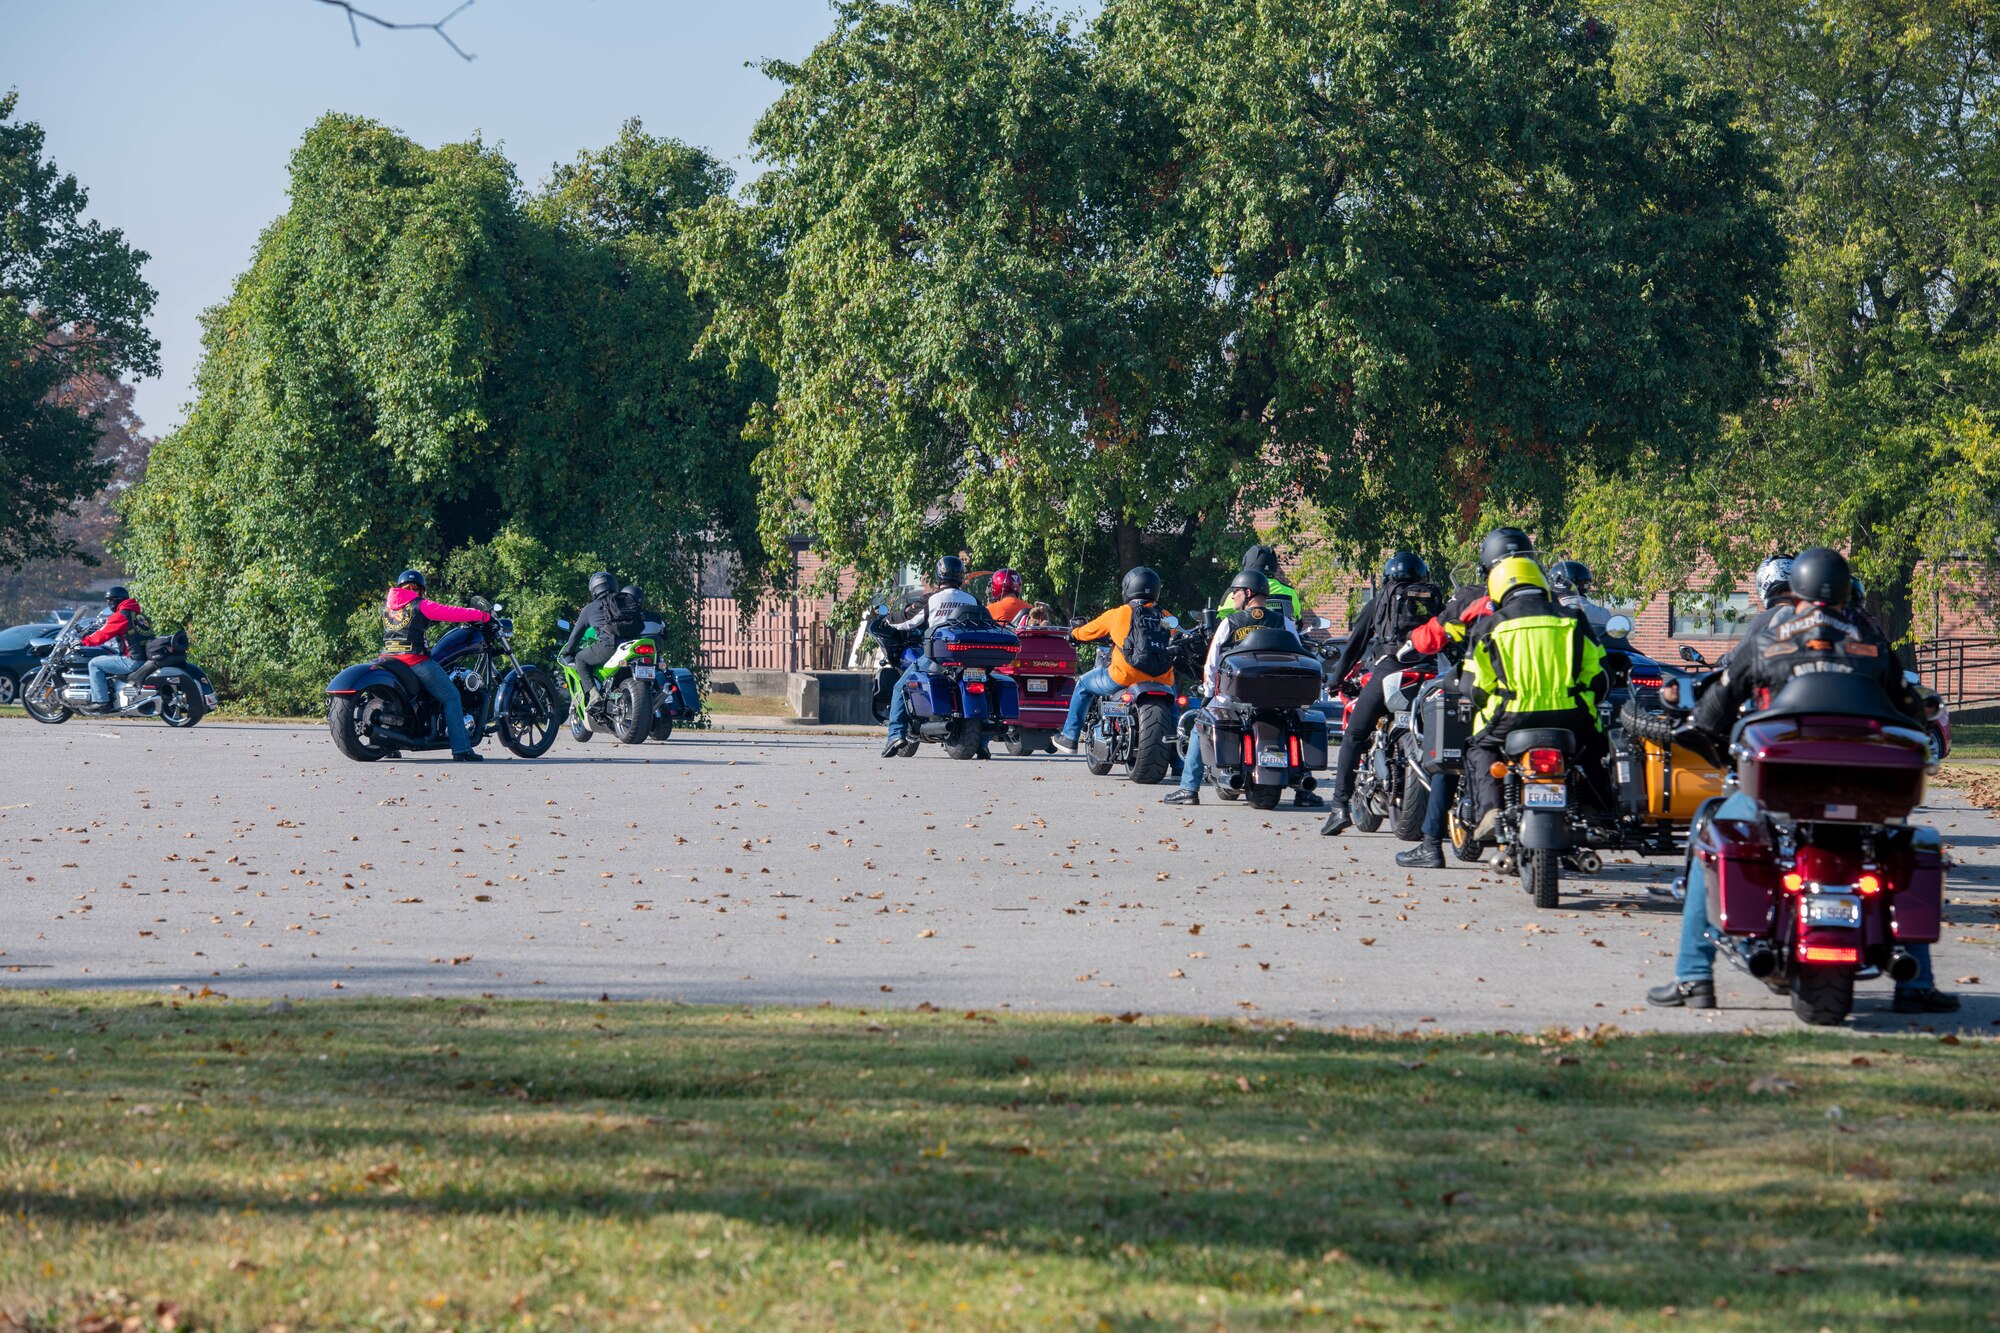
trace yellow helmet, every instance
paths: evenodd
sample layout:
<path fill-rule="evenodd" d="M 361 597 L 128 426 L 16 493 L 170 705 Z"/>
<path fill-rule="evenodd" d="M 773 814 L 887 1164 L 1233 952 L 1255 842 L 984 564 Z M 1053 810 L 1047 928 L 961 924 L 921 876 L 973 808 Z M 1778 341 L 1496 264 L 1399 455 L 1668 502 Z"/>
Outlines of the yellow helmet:
<path fill-rule="evenodd" d="M 1546 593 L 1549 587 L 1546 575 L 1535 560 L 1520 555 L 1501 560 L 1491 570 L 1487 584 L 1488 595 L 1495 606 L 1499 606 L 1511 592 L 1523 587 L 1533 587 Z"/>

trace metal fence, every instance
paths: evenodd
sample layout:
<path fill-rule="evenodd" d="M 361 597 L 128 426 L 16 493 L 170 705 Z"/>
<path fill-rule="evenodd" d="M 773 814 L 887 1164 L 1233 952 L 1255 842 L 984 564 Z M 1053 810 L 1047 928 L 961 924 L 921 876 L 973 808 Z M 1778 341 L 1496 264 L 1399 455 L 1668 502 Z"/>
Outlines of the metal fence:
<path fill-rule="evenodd" d="M 846 650 L 846 634 L 828 620 L 826 603 L 793 599 L 761 603 L 745 622 L 737 599 L 724 597 L 703 597 L 700 615 L 700 662 L 709 670 L 759 670 L 792 671 L 837 669 Z"/>
<path fill-rule="evenodd" d="M 1914 651 L 1917 667 L 1925 683 L 1939 692 L 1954 709 L 2000 703 L 2000 638 L 1953 637 L 1939 639 L 1917 645 Z"/>

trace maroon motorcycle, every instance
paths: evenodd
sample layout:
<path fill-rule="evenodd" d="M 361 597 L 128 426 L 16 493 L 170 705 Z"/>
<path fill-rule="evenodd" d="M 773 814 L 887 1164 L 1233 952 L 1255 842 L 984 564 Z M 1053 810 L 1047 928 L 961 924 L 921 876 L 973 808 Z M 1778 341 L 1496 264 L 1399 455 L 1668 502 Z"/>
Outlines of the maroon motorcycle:
<path fill-rule="evenodd" d="M 1902 981 L 1916 976 L 1917 963 L 1907 946 L 1939 939 L 1944 875 L 1939 833 L 1907 822 L 1923 800 L 1931 762 L 1930 741 L 1924 728 L 1893 708 L 1877 683 L 1862 676 L 1826 673 L 1794 676 L 1764 706 L 1739 724 L 1731 745 L 1738 793 L 1710 805 L 1690 833 L 1690 852 L 1704 866 L 1710 922 L 1723 949 L 1779 994 L 1789 992 L 1794 1012 L 1809 1025 L 1836 1025 L 1850 1013 L 1857 972 L 1875 967 Z"/>
<path fill-rule="evenodd" d="M 1043 751 L 1054 753 L 1053 737 L 1065 725 L 1077 674 L 1076 650 L 1066 629 L 1053 627 L 1023 627 L 1016 630 L 1021 646 L 1020 655 L 1012 664 L 998 669 L 1016 680 L 1019 697 L 1019 717 L 1005 732 L 1005 746 L 1009 754 L 1021 756 Z"/>

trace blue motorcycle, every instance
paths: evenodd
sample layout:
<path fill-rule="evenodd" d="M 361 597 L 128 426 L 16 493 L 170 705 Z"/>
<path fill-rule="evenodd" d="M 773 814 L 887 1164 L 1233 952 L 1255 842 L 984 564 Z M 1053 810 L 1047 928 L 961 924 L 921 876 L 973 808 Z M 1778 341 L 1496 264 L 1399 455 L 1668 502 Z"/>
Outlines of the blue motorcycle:
<path fill-rule="evenodd" d="M 1018 636 L 987 619 L 948 621 L 936 626 L 923 644 L 893 630 L 880 613 L 869 628 L 890 661 L 905 669 L 913 662 L 927 661 L 930 667 L 904 683 L 910 728 L 901 755 L 911 757 L 922 743 L 940 743 L 952 759 L 975 759 L 1018 718 L 1018 692 L 1014 679 L 996 669 L 1012 663 L 1020 651 Z"/>

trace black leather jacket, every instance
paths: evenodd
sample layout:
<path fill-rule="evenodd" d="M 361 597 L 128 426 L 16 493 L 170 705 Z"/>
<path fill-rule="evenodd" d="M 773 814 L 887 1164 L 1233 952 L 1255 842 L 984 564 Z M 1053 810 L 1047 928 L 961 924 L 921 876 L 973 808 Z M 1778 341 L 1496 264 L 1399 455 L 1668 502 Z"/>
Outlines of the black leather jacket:
<path fill-rule="evenodd" d="M 1724 661 L 1719 679 L 1703 696 L 1690 719 L 1695 727 L 1713 737 L 1726 740 L 1743 704 L 1761 691 L 1774 692 L 1794 676 L 1808 671 L 1860 675 L 1876 679 L 1890 703 L 1921 726 L 1924 716 L 1921 699 L 1905 680 L 1901 665 L 1887 639 L 1869 620 L 1845 609 L 1808 604 L 1778 608 L 1760 619 Z"/>

